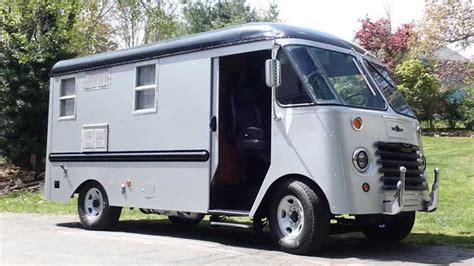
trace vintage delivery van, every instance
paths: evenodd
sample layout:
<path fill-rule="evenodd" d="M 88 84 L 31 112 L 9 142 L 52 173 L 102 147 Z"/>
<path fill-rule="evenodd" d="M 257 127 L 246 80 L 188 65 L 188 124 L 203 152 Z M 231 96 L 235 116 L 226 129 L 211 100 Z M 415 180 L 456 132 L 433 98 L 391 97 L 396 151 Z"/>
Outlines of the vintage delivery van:
<path fill-rule="evenodd" d="M 312 30 L 280 24 L 257 23 L 228 28 L 138 47 L 58 62 L 52 69 L 50 93 L 46 187 L 47 200 L 65 201 L 78 192 L 78 211 L 81 222 L 87 229 L 106 229 L 118 221 L 122 207 L 136 207 L 147 213 L 167 214 L 173 223 L 196 224 L 207 214 L 211 215 L 211 226 L 223 226 L 262 229 L 268 219 L 271 234 L 280 248 L 288 252 L 300 254 L 323 248 L 329 235 L 340 232 L 361 231 L 371 240 L 388 242 L 401 240 L 408 235 L 415 221 L 415 211 L 435 211 L 438 200 L 438 169 L 429 188 L 419 123 L 385 68 L 374 56 L 357 46 L 331 35 Z M 226 222 L 225 216 L 247 216 L 253 218 L 253 226 Z"/>

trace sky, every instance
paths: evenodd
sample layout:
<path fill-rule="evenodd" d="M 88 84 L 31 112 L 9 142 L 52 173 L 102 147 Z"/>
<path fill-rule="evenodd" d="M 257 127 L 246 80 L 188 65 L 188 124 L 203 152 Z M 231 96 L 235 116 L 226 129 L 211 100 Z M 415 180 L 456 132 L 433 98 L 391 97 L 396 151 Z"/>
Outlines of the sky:
<path fill-rule="evenodd" d="M 305 27 L 312 28 L 329 33 L 349 41 L 352 41 L 356 31 L 360 28 L 360 24 L 359 20 L 367 16 L 374 20 L 385 17 L 387 17 L 387 10 L 389 10 L 393 28 L 395 29 L 402 24 L 406 23 L 415 22 L 422 18 L 424 9 L 425 0 L 329 0 L 247 0 L 250 4 L 258 8 L 267 7 L 270 2 L 274 1 L 278 4 L 280 12 L 280 18 L 282 22 L 287 24 Z M 464 51 L 456 50 L 465 56 L 470 57 L 474 55 L 474 50 L 472 46 L 471 48 Z"/>

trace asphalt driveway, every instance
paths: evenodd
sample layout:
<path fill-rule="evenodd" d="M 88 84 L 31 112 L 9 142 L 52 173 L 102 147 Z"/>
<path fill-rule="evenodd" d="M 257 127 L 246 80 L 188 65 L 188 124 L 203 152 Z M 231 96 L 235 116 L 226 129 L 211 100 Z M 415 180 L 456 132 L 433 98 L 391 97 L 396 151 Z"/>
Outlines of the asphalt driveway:
<path fill-rule="evenodd" d="M 474 265 L 474 250 L 440 246 L 423 246 L 401 243 L 394 245 L 376 245 L 359 238 L 343 236 L 333 238 L 325 251 L 313 256 L 299 256 L 287 254 L 276 250 L 268 234 L 224 229 L 210 229 L 206 227 L 190 228 L 177 227 L 164 221 L 121 221 L 116 231 L 89 231 L 82 229 L 76 216 L 45 215 L 0 213 L 0 265 L 15 264 L 152 264 L 160 263 L 209 264 L 324 264 L 419 264 L 457 264 Z"/>

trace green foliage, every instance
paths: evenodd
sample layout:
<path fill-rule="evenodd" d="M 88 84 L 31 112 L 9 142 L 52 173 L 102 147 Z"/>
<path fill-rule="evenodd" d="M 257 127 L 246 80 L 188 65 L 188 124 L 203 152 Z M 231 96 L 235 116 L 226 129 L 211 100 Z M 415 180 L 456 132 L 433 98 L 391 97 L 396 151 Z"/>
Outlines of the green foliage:
<path fill-rule="evenodd" d="M 109 23 L 113 29 L 112 35 L 122 47 L 131 47 L 147 43 L 170 38 L 176 36 L 178 31 L 178 22 L 175 10 L 176 6 L 173 1 L 151 0 L 146 1 L 138 0 L 112 0 L 110 4 L 111 14 L 112 19 Z"/>
<path fill-rule="evenodd" d="M 466 129 L 474 130 L 474 88 L 472 87 L 466 92 L 466 97 L 462 100 L 459 108 L 459 112 L 462 114 L 461 119 L 461 120 L 463 124 Z"/>
<path fill-rule="evenodd" d="M 441 104 L 441 117 L 447 121 L 450 128 L 458 128 L 463 125 L 467 129 L 472 130 L 474 125 L 474 87 L 468 88 L 463 88 L 452 91 L 447 91 L 444 95 Z"/>
<path fill-rule="evenodd" d="M 337 92 L 347 104 L 354 105 L 358 105 L 363 106 L 366 100 L 364 96 L 366 91 L 366 84 L 362 77 L 357 75 L 347 75 L 343 76 L 328 77 L 334 88 Z M 361 95 L 356 97 L 350 97 L 355 95 Z"/>
<path fill-rule="evenodd" d="M 146 22 L 144 30 L 144 43 L 148 43 L 171 38 L 177 36 L 179 32 L 179 25 L 177 16 L 175 13 L 175 9 L 177 5 L 172 2 L 166 3 L 160 0 L 154 6 L 150 1 L 145 7 L 145 12 Z"/>
<path fill-rule="evenodd" d="M 78 13 L 78 6 L 75 2 L 65 1 L 44 2 L 37 0 L 35 1 L 9 1 L 16 4 L 1 5 L 0 10 L 1 23 L 0 62 L 0 120 L 2 124 L 0 131 L 0 146 L 4 151 L 6 157 L 15 164 L 24 168 L 30 168 L 34 165 L 39 167 L 45 154 L 47 122 L 49 73 L 52 66 L 59 60 L 70 58 L 77 54 L 74 43 L 78 36 L 73 34 Z M 31 164 L 32 157 L 35 161 Z"/>
<path fill-rule="evenodd" d="M 430 127 L 434 128 L 434 116 L 438 108 L 441 97 L 441 91 L 440 93 L 441 83 L 434 74 L 433 69 L 433 65 L 427 61 L 422 62 L 421 60 L 415 59 L 409 59 L 398 65 L 395 72 L 399 79 L 399 88 L 407 101 L 415 110 L 415 111 L 420 118 L 430 121 Z"/>
<path fill-rule="evenodd" d="M 473 104 L 472 94 L 474 70 L 473 64 L 469 59 L 453 61 L 438 57 L 441 51 L 450 49 L 446 48 L 456 46 L 460 48 L 468 48 L 472 43 L 473 39 L 474 19 L 473 20 L 474 10 L 472 7 L 472 0 L 426 0 L 423 17 L 415 27 L 419 37 L 414 45 L 412 50 L 413 55 L 422 58 L 431 58 L 435 60 L 435 74 L 441 82 L 444 96 L 441 101 L 440 117 L 447 120 L 451 128 L 459 127 L 462 123 L 468 128 L 472 128 Z M 468 97 L 453 97 L 463 90 Z"/>
<path fill-rule="evenodd" d="M 214 29 L 252 22 L 277 22 L 279 13 L 277 5 L 275 3 L 271 3 L 268 10 L 259 12 L 248 4 L 246 0 L 221 0 L 223 1 L 209 0 L 196 1 L 190 0 L 183 0 L 184 33 L 187 34 L 202 32 Z"/>
<path fill-rule="evenodd" d="M 76 53 L 81 56 L 114 50 L 118 47 L 117 43 L 111 38 L 111 34 L 114 30 L 107 19 L 110 15 L 112 10 L 110 6 L 110 0 L 87 0 L 87 1 L 78 1 L 78 16 L 74 24 L 74 30 L 69 33 L 75 36 L 74 45 L 76 47 Z"/>

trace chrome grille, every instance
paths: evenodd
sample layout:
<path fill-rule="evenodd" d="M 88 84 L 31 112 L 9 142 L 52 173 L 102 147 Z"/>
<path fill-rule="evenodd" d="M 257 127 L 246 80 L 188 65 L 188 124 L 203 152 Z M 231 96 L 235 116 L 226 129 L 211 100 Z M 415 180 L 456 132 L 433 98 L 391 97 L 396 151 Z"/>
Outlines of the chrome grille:
<path fill-rule="evenodd" d="M 405 188 L 408 190 L 423 190 L 427 188 L 425 175 L 423 170 L 421 169 L 422 165 L 421 157 L 418 146 L 404 143 L 384 142 L 376 142 L 377 149 L 376 154 L 379 157 L 377 161 L 381 166 L 378 171 L 384 175 L 380 176 L 384 189 L 389 190 L 394 190 L 400 178 L 400 172 L 399 167 L 404 166 L 407 170 L 405 176 Z"/>

